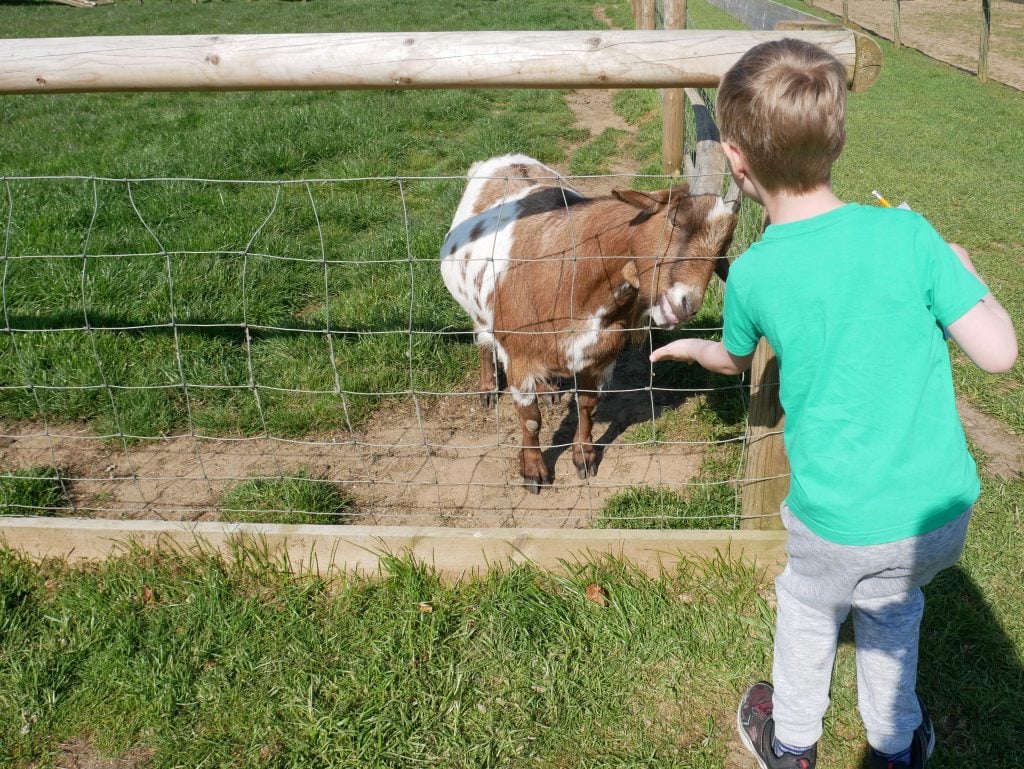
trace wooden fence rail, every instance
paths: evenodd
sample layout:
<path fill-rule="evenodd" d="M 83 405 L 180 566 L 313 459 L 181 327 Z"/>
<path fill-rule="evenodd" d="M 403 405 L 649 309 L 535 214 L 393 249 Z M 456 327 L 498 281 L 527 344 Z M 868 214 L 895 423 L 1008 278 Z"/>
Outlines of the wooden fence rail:
<path fill-rule="evenodd" d="M 167 550 L 189 554 L 202 553 L 230 556 L 237 547 L 255 548 L 294 571 L 328 576 L 339 573 L 375 574 L 384 568 L 385 556 L 406 556 L 432 566 L 441 578 L 451 581 L 480 574 L 493 567 L 527 562 L 545 570 L 560 571 L 567 565 L 611 556 L 627 561 L 651 577 L 672 569 L 683 559 L 712 559 L 721 554 L 774 571 L 785 561 L 783 532 L 762 531 L 623 530 L 519 528 L 467 529 L 432 527 L 297 525 L 48 518 L 0 518 L 0 544 L 38 559 L 57 558 L 76 563 L 107 559 L 135 546 L 151 550 Z"/>
<path fill-rule="evenodd" d="M 788 34 L 773 32 L 666 30 L 618 31 L 504 32 L 363 33 L 195 36 L 128 36 L 0 40 L 0 94 L 130 91 L 195 91 L 450 88 L 625 88 L 714 87 L 727 69 L 752 45 Z M 877 62 L 869 62 L 858 48 L 855 33 L 845 30 L 790 33 L 827 49 L 846 66 L 850 85 L 857 89 L 869 86 L 878 76 Z"/>

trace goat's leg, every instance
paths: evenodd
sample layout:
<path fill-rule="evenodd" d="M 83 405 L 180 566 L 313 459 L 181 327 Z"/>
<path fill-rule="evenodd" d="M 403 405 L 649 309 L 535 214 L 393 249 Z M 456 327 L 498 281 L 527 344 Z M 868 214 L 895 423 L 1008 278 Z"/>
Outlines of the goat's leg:
<path fill-rule="evenodd" d="M 593 426 L 593 412 L 599 402 L 601 387 L 606 377 L 599 375 L 580 373 L 577 378 L 577 387 L 575 395 L 578 418 L 578 424 L 572 450 L 572 460 L 580 479 L 595 476 L 602 457 L 602 451 L 593 444 L 592 430 Z"/>
<path fill-rule="evenodd" d="M 486 344 L 479 344 L 480 372 L 480 397 L 481 403 L 485 409 L 492 409 L 497 405 L 498 395 L 498 385 L 496 365 L 496 353 L 492 345 Z"/>
<path fill-rule="evenodd" d="M 517 396 L 516 407 L 520 422 L 522 437 L 522 448 L 520 452 L 520 471 L 527 489 L 532 493 L 538 494 L 542 485 L 550 485 L 553 480 L 544 460 L 539 441 L 539 435 L 541 424 L 541 414 L 537 398 L 534 396 L 529 404 L 521 404 Z"/>
<path fill-rule="evenodd" d="M 533 381 L 515 378 L 514 372 L 509 371 L 510 388 L 520 423 L 522 438 L 522 447 L 520 451 L 520 471 L 525 485 L 529 491 L 535 494 L 539 493 L 541 485 L 551 485 L 552 477 L 544 460 L 539 441 L 539 435 L 542 422 L 541 413 Z"/>

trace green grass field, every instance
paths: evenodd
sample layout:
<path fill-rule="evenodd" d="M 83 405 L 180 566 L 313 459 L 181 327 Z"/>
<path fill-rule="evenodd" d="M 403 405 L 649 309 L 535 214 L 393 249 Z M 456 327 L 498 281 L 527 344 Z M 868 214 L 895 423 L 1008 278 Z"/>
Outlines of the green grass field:
<path fill-rule="evenodd" d="M 423 92 L 80 95 L 0 98 L 4 320 L 0 341 L 0 424 L 38 418 L 85 422 L 98 432 L 148 435 L 178 432 L 189 407 L 197 429 L 207 433 L 300 435 L 339 426 L 333 353 L 343 390 L 387 393 L 448 388 L 476 363 L 465 320 L 436 278 L 436 252 L 461 190 L 460 179 L 409 179 L 400 185 L 390 177 L 458 177 L 475 159 L 516 149 L 583 174 L 600 168 L 623 144 L 605 136 L 568 158 L 565 147 L 582 139 L 559 92 L 475 91 Z M 771 675 L 772 584 L 755 570 L 716 561 L 651 580 L 614 561 L 569 566 L 565 577 L 518 566 L 453 586 L 441 584 L 426 565 L 393 560 L 387 573 L 338 584 L 300 577 L 246 549 L 232 561 L 132 552 L 96 567 L 37 566 L 0 547 L 0 765 L 38 769 L 106 761 L 143 767 L 645 767 L 649 769 L 737 767 L 734 704 L 747 683 Z M 1024 209 L 1021 198 L 1024 96 L 882 42 L 886 65 L 878 85 L 850 99 L 848 146 L 834 173 L 840 196 L 869 204 L 873 188 L 924 213 L 947 238 L 963 243 L 1020 328 L 1024 319 Z M 986 475 L 964 560 L 928 587 L 919 686 L 936 720 L 940 746 L 929 767 L 1022 767 L 1020 692 L 1024 690 L 1024 481 Z M 147 2 L 79 9 L 38 1 L 2 5 L 4 37 L 107 34 L 595 28 L 590 3 L 543 0 L 389 0 L 385 6 L 363 2 Z M 844 635 L 820 765 L 858 768 L 864 735 L 857 719 L 852 646 Z M 961 395 L 1020 435 L 1024 428 L 1024 368 L 1003 377 L 982 376 L 957 355 L 954 370 Z M 226 501 L 243 513 L 258 504 L 339 513 L 350 501 L 300 484 L 292 489 L 247 484 Z M 643 169 L 657 169 L 660 135 L 651 94 L 628 91 L 615 102 L 641 132 L 628 148 Z M 714 441 L 743 422 L 731 395 L 720 402 L 694 401 L 684 420 L 668 415 L 647 430 L 671 434 L 694 414 L 701 439 Z M 52 480 L 26 481 L 0 466 L 2 494 L 46 507 L 66 504 Z M 616 500 L 607 521 L 672 501 L 642 489 Z M 736 27 L 719 11 L 690 0 L 695 27 Z M 364 418 L 382 398 L 351 398 L 351 418 Z M 603 4 L 619 25 L 628 25 L 629 2 Z M 720 486 L 686 504 L 720 509 Z M 681 366 L 663 374 L 681 384 L 702 381 Z M 585 599 L 590 584 L 605 588 L 606 608 Z M 70 389 L 106 381 L 149 389 Z M 307 391 L 302 397 L 265 387 L 255 396 L 252 382 Z M 52 175 L 84 177 L 56 182 L 29 178 Z M 380 176 L 361 183 L 312 181 Z M 124 178 L 177 178 L 127 185 Z"/>

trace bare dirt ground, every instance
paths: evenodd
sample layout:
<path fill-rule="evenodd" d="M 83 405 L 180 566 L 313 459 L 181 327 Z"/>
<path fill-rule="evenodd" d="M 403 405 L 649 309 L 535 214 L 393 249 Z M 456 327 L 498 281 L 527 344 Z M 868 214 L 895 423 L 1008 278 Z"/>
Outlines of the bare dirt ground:
<path fill-rule="evenodd" d="M 951 64 L 972 73 L 977 73 L 982 20 L 981 3 L 970 0 L 903 0 L 900 5 L 901 43 L 919 50 L 931 57 Z M 1010 0 L 992 0 L 990 45 L 989 50 L 989 78 L 1024 91 L 1024 4 Z M 849 3 L 849 20 L 870 32 L 890 40 L 894 37 L 893 3 L 889 0 L 855 0 Z M 814 0 L 814 6 L 841 17 L 843 0 Z"/>
<path fill-rule="evenodd" d="M 0 427 L 0 467 L 58 466 L 70 480 L 69 489 L 80 514 L 111 518 L 161 518 L 171 520 L 216 520 L 218 496 L 231 484 L 248 477 L 290 475 L 305 467 L 311 475 L 338 482 L 357 497 L 358 522 L 399 525 L 493 526 L 587 526 L 609 495 L 636 484 L 678 487 L 692 481 L 700 466 L 701 446 L 633 443 L 623 439 L 626 430 L 684 402 L 683 394 L 653 393 L 646 388 L 651 372 L 644 353 L 631 349 L 620 358 L 610 390 L 596 411 L 594 439 L 607 446 L 597 477 L 578 479 L 568 451 L 577 422 L 574 399 L 567 394 L 555 405 L 543 405 L 545 458 L 555 471 L 555 483 L 535 496 L 520 485 L 518 466 L 519 424 L 511 399 L 502 395 L 496 408 L 484 409 L 476 395 L 455 395 L 423 399 L 378 411 L 358 433 L 330 435 L 296 441 L 256 438 L 237 439 L 180 437 L 150 440 L 127 446 L 100 441 L 74 425 L 51 425 L 47 435 L 37 423 Z"/>
<path fill-rule="evenodd" d="M 545 457 L 556 473 L 554 485 L 533 496 L 519 484 L 517 448 L 519 435 L 517 419 L 509 397 L 502 397 L 496 409 L 485 410 L 475 395 L 454 395 L 429 399 L 381 410 L 359 432 L 310 437 L 301 441 L 257 438 L 156 438 L 125 446 L 97 440 L 81 425 L 0 424 L 0 468 L 20 468 L 36 465 L 57 465 L 72 482 L 69 488 L 77 513 L 112 518 L 217 519 L 217 500 L 228 486 L 248 477 L 289 475 L 305 467 L 311 475 L 340 483 L 356 496 L 360 523 L 466 526 L 587 526 L 609 496 L 628 486 L 653 485 L 681 488 L 695 480 L 705 448 L 700 445 L 652 445 L 628 441 L 628 429 L 685 404 L 684 394 L 653 393 L 650 366 L 641 350 L 630 349 L 620 358 L 610 390 L 596 412 L 595 439 L 607 447 L 597 477 L 578 480 L 568 450 L 577 421 L 571 396 L 544 410 Z M 959 404 L 970 437 L 988 457 L 987 471 L 1004 477 L 1021 474 L 1024 454 L 1020 437 L 966 403 Z M 609 126 L 631 133 L 635 130 L 613 111 L 612 91 L 586 90 L 569 93 L 566 99 L 579 124 L 596 137 Z M 612 186 L 628 186 L 628 179 L 591 179 L 577 185 L 587 194 L 605 194 Z M 969 3 L 916 0 L 904 3 L 904 35 L 912 28 L 909 8 L 965 5 Z M 851 4 L 861 20 L 872 7 L 880 18 L 889 1 L 867 0 Z M 624 154 L 613 172 L 627 174 L 637 170 Z M 594 17 L 605 26 L 611 23 L 598 6 Z M 476 389 L 470 378 L 460 392 Z M 818 0 L 824 6 L 842 5 L 831 0 Z"/>

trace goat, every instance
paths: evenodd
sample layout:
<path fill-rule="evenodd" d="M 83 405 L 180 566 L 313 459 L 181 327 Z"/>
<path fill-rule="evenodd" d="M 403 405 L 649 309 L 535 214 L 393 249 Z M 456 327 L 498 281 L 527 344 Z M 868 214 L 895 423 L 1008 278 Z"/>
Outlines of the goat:
<path fill-rule="evenodd" d="M 588 198 L 571 188 L 554 170 L 525 155 L 506 155 L 475 163 L 467 174 L 468 182 L 441 250 L 441 275 L 451 295 L 471 317 L 480 356 L 480 387 L 485 406 L 495 403 L 498 382 L 495 360 L 503 366 L 521 425 L 520 473 L 533 494 L 553 481 L 539 447 L 541 416 L 536 393 L 552 393 L 555 379 L 574 379 L 579 421 L 572 448 L 572 459 L 581 480 L 596 474 L 601 455 L 592 442 L 592 413 L 631 331 L 647 318 L 658 328 L 671 328 L 695 316 L 714 270 L 724 281 L 729 270 L 726 255 L 736 223 L 735 209 L 716 194 L 691 196 L 686 183 L 655 193 L 616 189 L 610 197 Z"/>

